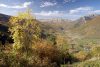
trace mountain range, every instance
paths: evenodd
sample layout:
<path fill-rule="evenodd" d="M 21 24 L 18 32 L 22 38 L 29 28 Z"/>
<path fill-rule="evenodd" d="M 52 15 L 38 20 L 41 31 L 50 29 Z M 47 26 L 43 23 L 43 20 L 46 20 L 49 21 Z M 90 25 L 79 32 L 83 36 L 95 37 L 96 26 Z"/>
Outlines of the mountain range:
<path fill-rule="evenodd" d="M 61 18 L 57 19 L 59 18 L 51 19 L 39 19 L 38 22 L 39 22 L 41 27 L 45 30 L 51 32 L 49 31 L 56 32 L 60 32 L 60 33 L 64 32 L 66 35 L 68 32 L 66 34 L 66 31 L 71 31 L 72 34 L 75 33 L 81 34 L 80 35 L 85 37 L 86 38 L 100 38 L 100 15 L 96 15 L 92 14 L 94 15 L 85 16 L 78 19 L 74 21 L 73 21 L 66 19 L 59 19 Z M 3 14 L 0 14 L 0 29 L 2 32 L 2 29 L 6 29 L 5 32 L 7 30 L 7 26 L 9 19 L 11 16 Z M 3 27 L 5 28 L 2 28 Z"/>

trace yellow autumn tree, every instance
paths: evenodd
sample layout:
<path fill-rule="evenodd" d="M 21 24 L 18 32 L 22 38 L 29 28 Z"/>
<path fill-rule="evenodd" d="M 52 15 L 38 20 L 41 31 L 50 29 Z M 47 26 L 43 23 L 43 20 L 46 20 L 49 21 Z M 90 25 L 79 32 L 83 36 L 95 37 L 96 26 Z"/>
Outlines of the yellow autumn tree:
<path fill-rule="evenodd" d="M 26 10 L 28 11 L 17 13 L 19 14 L 15 17 L 11 17 L 9 21 L 11 25 L 10 28 L 11 34 L 12 32 L 12 36 L 14 40 L 14 45 L 13 46 L 15 53 L 23 53 L 27 54 L 31 53 L 33 43 L 34 45 L 35 43 L 39 38 L 40 33 L 40 29 L 39 25 L 35 19 L 32 15 L 30 10 Z"/>

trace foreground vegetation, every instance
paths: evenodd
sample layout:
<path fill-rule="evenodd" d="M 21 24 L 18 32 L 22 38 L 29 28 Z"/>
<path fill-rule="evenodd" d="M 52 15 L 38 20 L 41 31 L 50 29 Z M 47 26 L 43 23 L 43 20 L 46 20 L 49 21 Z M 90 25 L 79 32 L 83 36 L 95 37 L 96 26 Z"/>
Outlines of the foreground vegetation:
<path fill-rule="evenodd" d="M 33 16 L 32 18 L 30 11 L 26 11 L 25 13 L 19 13 L 17 17 L 11 17 L 9 20 L 9 28 L 10 34 L 12 38 L 13 40 L 14 38 L 14 42 L 11 46 L 11 44 L 6 46 L 3 44 L 1 44 L 0 61 L 0 66 L 11 67 L 34 67 L 32 66 L 37 67 L 60 67 L 60 64 L 62 64 L 70 62 L 70 63 L 74 62 L 74 57 L 71 56 L 66 50 L 67 49 L 62 50 L 60 45 L 63 45 L 63 41 L 62 39 L 61 43 L 59 39 L 56 39 L 56 36 L 45 31 L 43 32 L 42 33 L 43 29 L 41 29 L 37 21 Z M 1 33 L 1 36 L 7 35 L 8 34 Z M 68 59 L 70 60 L 65 60 Z M 10 49 L 7 49 L 8 48 Z"/>

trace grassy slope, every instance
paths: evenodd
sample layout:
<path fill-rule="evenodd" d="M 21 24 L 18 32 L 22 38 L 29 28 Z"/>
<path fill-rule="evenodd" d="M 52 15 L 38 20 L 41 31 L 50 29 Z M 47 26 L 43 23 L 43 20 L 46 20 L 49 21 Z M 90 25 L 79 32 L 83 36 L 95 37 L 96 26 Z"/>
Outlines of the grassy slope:
<path fill-rule="evenodd" d="M 86 37 L 87 38 L 100 38 L 100 16 L 98 16 L 93 19 L 86 22 L 88 23 L 86 23 L 81 26 L 74 29 L 72 30 L 79 33 L 80 33 Z"/>
<path fill-rule="evenodd" d="M 76 63 L 71 66 L 73 67 L 100 67 L 100 60 L 96 60 L 94 61 L 88 61 Z"/>

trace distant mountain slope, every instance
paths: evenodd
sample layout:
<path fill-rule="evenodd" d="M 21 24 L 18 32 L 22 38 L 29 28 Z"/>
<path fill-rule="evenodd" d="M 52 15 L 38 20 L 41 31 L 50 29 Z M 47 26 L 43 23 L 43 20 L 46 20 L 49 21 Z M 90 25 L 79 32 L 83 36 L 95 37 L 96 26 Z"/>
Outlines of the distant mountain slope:
<path fill-rule="evenodd" d="M 80 27 L 80 26 L 85 24 L 86 23 L 90 20 L 91 20 L 97 16 L 99 15 L 96 15 L 92 14 L 94 15 L 84 16 L 82 17 L 77 20 L 73 21 L 75 23 L 74 28 Z"/>
<path fill-rule="evenodd" d="M 100 38 L 100 16 L 97 16 L 91 19 L 92 20 L 87 20 L 86 23 L 85 23 L 82 25 L 78 27 L 73 29 L 74 32 L 77 32 L 83 35 L 88 38 Z"/>
<path fill-rule="evenodd" d="M 73 24 L 70 20 L 64 19 L 42 19 L 38 21 L 42 22 L 40 24 L 42 25 L 43 29 L 48 30 L 52 30 L 56 32 L 61 32 L 70 28 Z"/>

